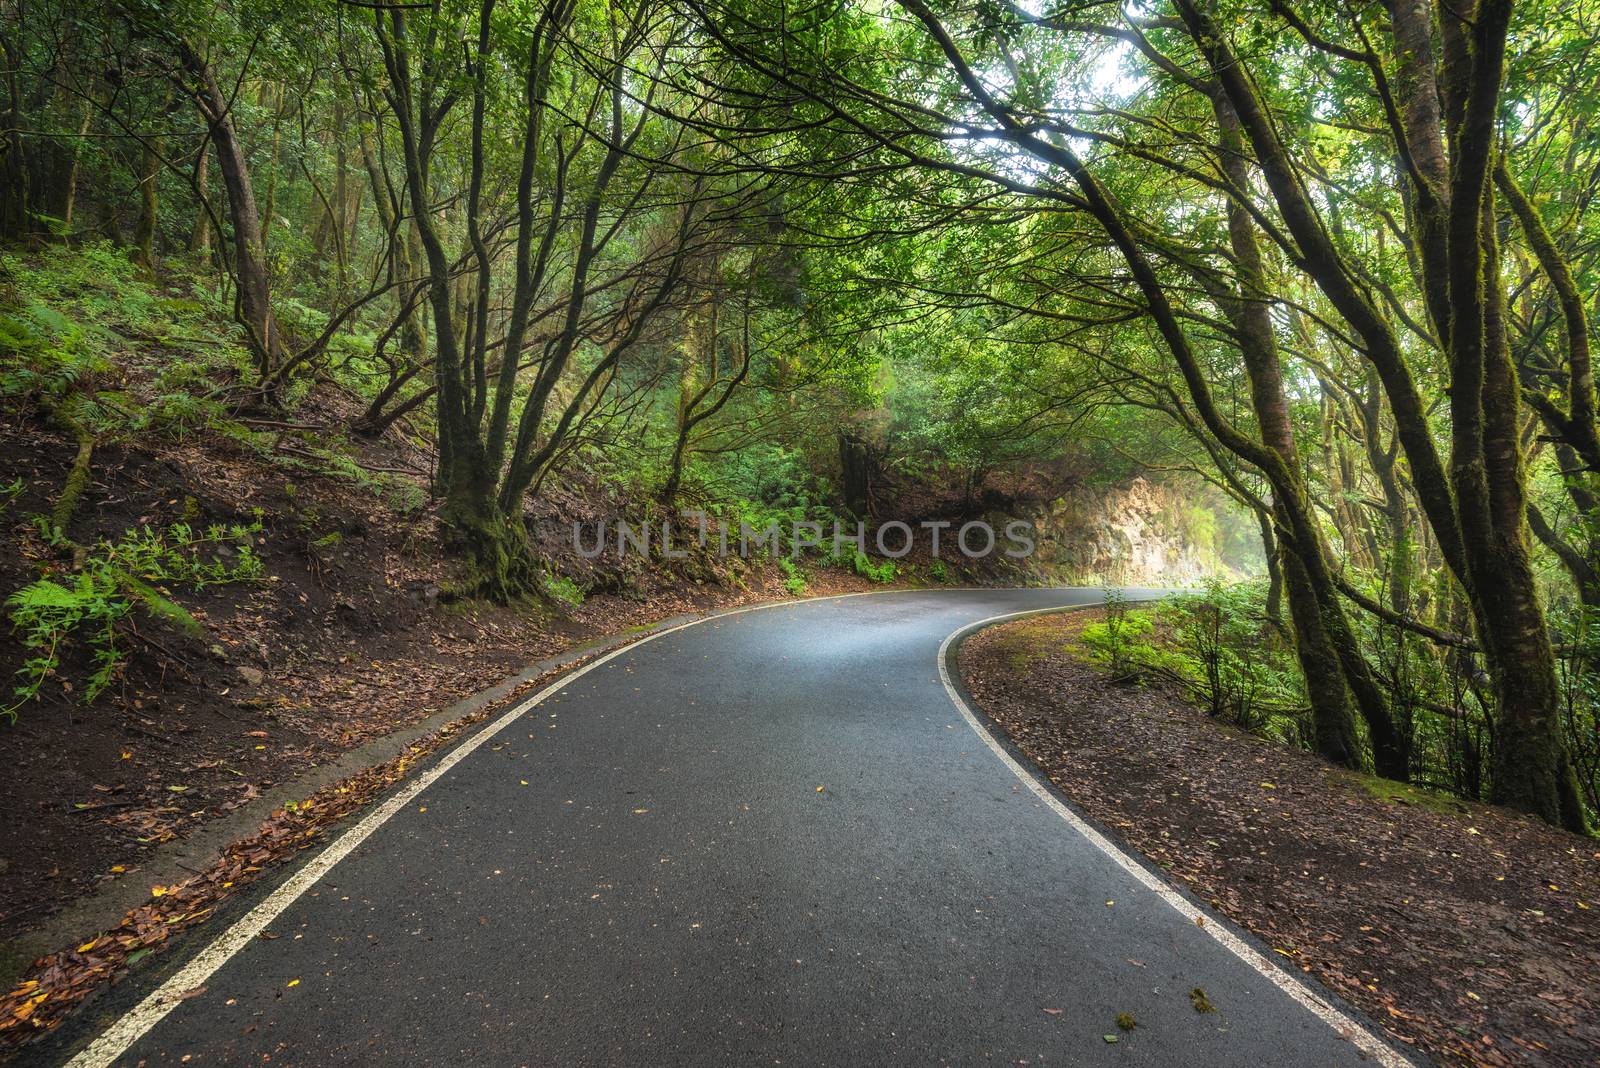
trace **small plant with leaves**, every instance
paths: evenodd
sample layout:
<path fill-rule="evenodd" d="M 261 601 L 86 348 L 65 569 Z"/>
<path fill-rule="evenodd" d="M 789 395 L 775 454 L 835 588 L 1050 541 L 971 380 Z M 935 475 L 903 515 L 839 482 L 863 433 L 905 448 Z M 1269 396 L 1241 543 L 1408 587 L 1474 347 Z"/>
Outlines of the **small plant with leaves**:
<path fill-rule="evenodd" d="M 0 484 L 0 514 L 4 513 L 10 506 L 26 489 L 26 482 L 20 477 L 7 484 Z"/>
<path fill-rule="evenodd" d="M 30 654 L 18 673 L 22 680 L 14 692 L 15 702 L 3 712 L 14 722 L 18 708 L 36 697 L 45 680 L 56 672 L 65 643 L 76 634 L 86 641 L 94 667 L 83 688 L 83 700 L 92 701 L 110 682 L 122 659 L 117 644 L 116 624 L 132 610 L 133 602 L 120 595 L 115 584 L 107 584 L 105 574 L 99 568 L 82 572 L 69 584 L 41 578 L 13 594 L 5 603 L 23 645 Z"/>
<path fill-rule="evenodd" d="M 1108 668 L 1114 681 L 1121 683 L 1136 681 L 1149 651 L 1143 640 L 1153 628 L 1153 622 L 1147 614 L 1129 609 L 1125 596 L 1117 589 L 1106 589 L 1103 620 L 1086 626 L 1080 636 L 1080 642 L 1096 661 Z"/>
<path fill-rule="evenodd" d="M 786 556 L 779 558 L 778 564 L 785 576 L 784 585 L 785 590 L 792 596 L 796 597 L 803 596 L 808 587 L 809 578 L 804 568 Z"/>
<path fill-rule="evenodd" d="M 545 594 L 553 600 L 572 610 L 584 604 L 585 597 L 584 592 L 572 578 L 547 572 L 543 577 L 542 583 Z"/>
<path fill-rule="evenodd" d="M 885 559 L 875 564 L 866 553 L 856 550 L 848 562 L 855 573 L 876 583 L 885 584 L 893 582 L 897 575 L 897 568 L 893 559 Z"/>
<path fill-rule="evenodd" d="M 91 702 L 111 684 L 125 660 L 119 624 L 136 609 L 196 636 L 203 632 L 198 620 L 171 597 L 166 583 L 195 588 L 260 580 L 265 570 L 251 543 L 261 527 L 257 524 L 212 527 L 200 534 L 186 524 L 176 524 L 162 532 L 148 527 L 129 531 L 116 542 L 102 541 L 86 554 L 77 573 L 69 577 L 46 574 L 9 596 L 4 605 L 29 656 L 19 670 L 13 703 L 0 712 L 14 722 L 18 709 L 37 697 L 45 681 L 58 673 L 67 644 L 80 641 L 89 653 L 91 670 L 81 687 L 81 700 Z M 40 530 L 58 537 L 59 533 L 45 520 Z"/>

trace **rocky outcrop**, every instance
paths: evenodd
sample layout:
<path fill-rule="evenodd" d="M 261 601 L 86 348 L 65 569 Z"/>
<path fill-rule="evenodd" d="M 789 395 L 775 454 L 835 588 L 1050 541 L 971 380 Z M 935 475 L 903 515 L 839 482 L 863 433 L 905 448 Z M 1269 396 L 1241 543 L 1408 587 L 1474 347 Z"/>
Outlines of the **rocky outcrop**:
<path fill-rule="evenodd" d="M 1036 567 L 1063 580 L 1081 583 L 1146 584 L 1187 584 L 1215 577 L 1239 577 L 1265 570 L 1254 520 L 1210 486 L 1158 483 L 1138 476 L 1122 486 L 1082 485 L 1039 508 L 1032 517 L 1037 533 Z"/>

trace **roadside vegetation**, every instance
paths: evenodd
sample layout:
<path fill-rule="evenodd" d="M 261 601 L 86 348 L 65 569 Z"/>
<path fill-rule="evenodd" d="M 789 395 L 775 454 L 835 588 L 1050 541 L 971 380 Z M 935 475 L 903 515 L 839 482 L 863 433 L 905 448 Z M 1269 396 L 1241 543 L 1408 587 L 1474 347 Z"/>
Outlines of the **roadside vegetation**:
<path fill-rule="evenodd" d="M 1315 721 L 1303 674 L 1298 669 L 1294 637 L 1268 610 L 1269 586 L 1258 583 L 1213 584 L 1205 590 L 1147 604 L 1131 604 L 1111 590 L 1104 616 L 1084 626 L 1074 642 L 1080 653 L 1107 670 L 1117 683 L 1134 689 L 1154 683 L 1170 684 L 1215 721 L 1309 752 L 1316 752 Z M 1412 738 L 1411 783 L 1470 801 L 1486 801 L 1494 726 L 1485 714 L 1481 677 L 1463 676 L 1461 655 L 1447 653 L 1369 617 L 1364 638 L 1375 651 L 1374 673 Z M 1573 642 L 1557 649 L 1563 734 L 1586 806 L 1600 807 L 1600 740 L 1592 666 L 1598 652 L 1586 630 L 1573 630 Z"/>
<path fill-rule="evenodd" d="M 1174 685 L 1216 720 L 1378 781 L 1498 806 L 1583 837 L 1600 821 L 1600 410 L 1594 382 L 1600 13 L 1594 0 L 1014 4 L 951 0 L 800 6 L 774 0 L 369 3 L 344 0 L 6 0 L 0 11 L 0 740 L 24 843 L 0 870 L 1 925 L 20 927 L 248 792 L 410 721 L 570 640 L 732 601 L 904 584 L 1215 581 L 1204 593 L 1157 606 L 1117 605 L 1076 640 L 1123 686 Z M 677 556 L 581 552 L 573 529 L 692 527 L 713 532 Z M 952 546 L 964 523 L 1040 522 L 1034 555 L 964 558 Z M 944 533 L 943 552 L 879 553 L 888 523 Z M 778 529 L 773 555 L 722 554 L 716 532 Z"/>
<path fill-rule="evenodd" d="M 1274 691 L 1270 666 L 1240 668 L 1255 686 L 1230 683 L 1227 693 L 1264 695 L 1249 729 L 1215 708 L 1204 668 L 1209 639 L 1180 636 L 1191 625 L 1206 629 L 1211 597 L 1130 612 L 1120 626 L 1139 634 L 1126 647 L 1140 666 L 1134 679 L 1110 671 L 1105 636 L 1117 627 L 1115 612 L 1088 610 L 1041 616 L 985 630 L 967 639 L 958 651 L 962 674 L 977 703 L 1073 805 L 1191 894 L 1256 935 L 1280 965 L 1315 978 L 1427 1063 L 1480 1066 L 1589 1063 L 1600 1039 L 1593 974 L 1600 961 L 1600 876 L 1594 843 L 1437 786 L 1408 784 L 1332 766 L 1283 737 L 1305 721 L 1304 698 Z"/>

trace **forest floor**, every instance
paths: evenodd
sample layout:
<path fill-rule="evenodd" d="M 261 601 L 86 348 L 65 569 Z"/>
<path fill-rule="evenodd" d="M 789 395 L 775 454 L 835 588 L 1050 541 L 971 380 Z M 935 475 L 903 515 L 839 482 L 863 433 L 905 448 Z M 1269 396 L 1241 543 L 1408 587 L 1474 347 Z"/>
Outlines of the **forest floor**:
<path fill-rule="evenodd" d="M 1312 756 L 1218 724 L 1164 683 L 1119 684 L 1075 653 L 1075 637 L 1099 612 L 1077 612 L 1020 621 L 986 630 L 966 641 L 959 652 L 964 678 L 982 708 L 1073 803 L 1195 895 L 1260 938 L 1289 965 L 1314 977 L 1369 1015 L 1395 1039 L 1445 1064 L 1600 1064 L 1600 844 L 1501 810 L 1335 769 Z"/>
<path fill-rule="evenodd" d="M 267 573 L 261 582 L 170 591 L 205 629 L 200 637 L 136 613 L 120 624 L 126 660 L 110 688 L 89 706 L 77 700 L 89 665 L 85 649 L 73 648 L 34 700 L 18 707 L 14 725 L 0 720 L 0 810 L 7 812 L 4 849 L 0 849 L 0 944 L 32 944 L 64 906 L 118 879 L 148 885 L 140 867 L 160 850 L 342 754 L 416 723 L 560 650 L 686 613 L 791 596 L 777 567 L 692 559 L 673 571 L 647 566 L 590 578 L 609 590 L 569 606 L 531 602 L 503 608 L 442 593 L 452 578 L 430 509 L 400 514 L 369 487 L 323 472 L 264 461 L 258 453 L 203 436 L 175 443 L 146 438 L 135 447 L 105 444 L 95 450 L 92 480 L 70 532 L 81 546 L 171 524 L 262 523 L 255 548 Z M 19 590 L 61 554 L 42 543 L 29 515 L 48 512 L 75 450 L 41 423 L 0 422 L 0 486 L 20 479 L 26 488 L 0 512 L 0 594 Z M 543 558 L 578 578 L 590 564 L 570 550 L 570 520 L 602 517 L 613 503 L 593 494 L 560 489 L 545 496 L 529 525 Z M 411 471 L 417 459 L 391 442 L 360 443 L 356 458 L 367 470 Z M 811 566 L 807 596 L 873 587 L 853 573 Z M 28 654 L 9 627 L 0 633 L 0 680 L 10 680 Z M 33 952 L 7 952 L 0 961 L 0 987 L 25 968 Z M 319 432 L 313 428 L 282 438 L 283 457 Z M 333 428 L 351 413 L 328 411 Z M 425 486 L 425 469 L 410 478 Z"/>

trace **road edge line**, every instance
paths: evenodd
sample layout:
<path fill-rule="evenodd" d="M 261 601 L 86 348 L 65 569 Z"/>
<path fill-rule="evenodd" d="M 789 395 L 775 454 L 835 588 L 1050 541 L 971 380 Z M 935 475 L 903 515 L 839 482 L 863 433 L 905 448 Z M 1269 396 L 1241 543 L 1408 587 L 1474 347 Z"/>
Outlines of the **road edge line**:
<path fill-rule="evenodd" d="M 428 768 L 352 826 L 276 888 L 66 1062 L 66 1068 L 108 1068 L 219 969 L 384 824 L 474 751 L 560 689 L 613 659 L 651 641 L 702 624 L 757 611 L 859 597 L 934 592 L 994 592 L 1010 589 L 1069 589 L 1074 587 L 962 587 L 870 590 L 767 602 L 714 612 L 645 633 L 576 668 L 513 706 L 452 748 Z"/>
<path fill-rule="evenodd" d="M 948 670 L 951 649 L 978 631 L 1000 623 L 1030 617 L 1095 607 L 1091 604 L 1005 613 L 964 625 L 944 638 L 936 655 L 940 681 L 969 727 L 1022 783 L 1073 830 L 1191 923 L 1201 919 L 1200 929 L 1248 967 L 1257 972 L 1355 1046 L 1360 1053 L 1386 1068 L 1417 1068 L 1414 1062 L 1366 1025 L 1347 1014 L 1295 976 L 1287 972 L 1233 932 L 1220 918 L 1207 912 L 1085 820 L 1007 750 L 973 710 Z"/>

